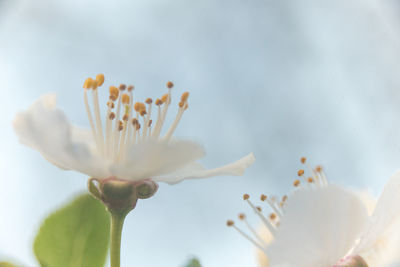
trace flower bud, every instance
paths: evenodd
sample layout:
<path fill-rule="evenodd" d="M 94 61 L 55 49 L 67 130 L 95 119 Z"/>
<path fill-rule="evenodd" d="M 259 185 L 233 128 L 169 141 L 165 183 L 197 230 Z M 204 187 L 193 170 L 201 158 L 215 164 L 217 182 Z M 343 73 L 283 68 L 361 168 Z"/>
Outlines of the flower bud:
<path fill-rule="evenodd" d="M 139 199 L 145 199 L 149 198 L 155 194 L 157 192 L 158 188 L 158 184 L 150 180 L 143 180 L 145 181 L 141 181 L 135 185 L 136 187 L 137 195 Z"/>
<path fill-rule="evenodd" d="M 91 194 L 96 198 L 102 201 L 107 207 L 110 212 L 118 212 L 127 213 L 135 208 L 138 199 L 147 199 L 154 195 L 158 189 L 158 184 L 149 179 L 145 179 L 140 181 L 132 181 L 119 179 L 115 177 L 111 177 L 106 179 L 102 179 L 90 178 L 88 182 L 88 188 Z"/>

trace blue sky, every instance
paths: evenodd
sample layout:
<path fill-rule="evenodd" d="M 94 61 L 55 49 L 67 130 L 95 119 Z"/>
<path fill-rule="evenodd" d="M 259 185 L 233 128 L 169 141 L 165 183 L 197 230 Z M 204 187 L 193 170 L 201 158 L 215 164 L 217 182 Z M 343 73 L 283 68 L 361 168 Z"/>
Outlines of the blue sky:
<path fill-rule="evenodd" d="M 19 144 L 11 126 L 15 113 L 25 108 L 46 92 L 56 92 L 61 106 L 73 122 L 83 126 L 88 125 L 83 104 L 81 86 L 86 77 L 101 73 L 106 74 L 106 84 L 135 83 L 137 99 L 163 94 L 165 82 L 171 79 L 175 84 L 176 96 L 187 90 L 191 92 L 190 107 L 176 132 L 177 136 L 189 137 L 202 142 L 209 154 L 202 162 L 210 167 L 232 161 L 252 151 L 258 157 L 255 165 L 242 177 L 220 177 L 198 181 L 186 181 L 175 186 L 162 185 L 154 198 L 139 202 L 137 208 L 128 216 L 124 232 L 122 254 L 122 266 L 181 266 L 190 256 L 197 255 L 206 267 L 233 266 L 256 266 L 255 249 L 232 230 L 225 227 L 225 221 L 243 211 L 250 211 L 240 198 L 243 193 L 258 195 L 262 193 L 281 195 L 288 192 L 300 166 L 299 157 L 306 155 L 312 163 L 325 166 L 330 181 L 362 189 L 368 187 L 376 196 L 390 175 L 400 167 L 400 97 L 398 73 L 399 65 L 398 7 L 395 1 L 352 0 L 326 1 L 238 1 L 179 1 L 143 0 L 137 1 L 97 1 L 3 0 L 0 4 L 0 104 L 2 112 L 0 119 L 0 214 L 0 256 L 19 260 L 27 266 L 34 266 L 35 262 L 31 249 L 32 239 L 44 216 L 86 188 L 86 177 L 80 173 L 62 171 L 48 163 L 36 152 Z"/>

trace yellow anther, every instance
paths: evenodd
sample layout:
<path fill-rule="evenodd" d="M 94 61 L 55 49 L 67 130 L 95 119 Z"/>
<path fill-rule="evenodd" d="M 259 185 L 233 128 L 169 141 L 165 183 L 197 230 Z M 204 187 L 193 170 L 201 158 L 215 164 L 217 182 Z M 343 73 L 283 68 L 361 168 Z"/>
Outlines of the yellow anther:
<path fill-rule="evenodd" d="M 138 123 L 138 120 L 135 118 L 132 119 L 132 124 L 135 125 L 139 124 Z"/>
<path fill-rule="evenodd" d="M 140 130 L 141 126 L 139 122 L 136 124 L 136 130 Z"/>
<path fill-rule="evenodd" d="M 183 102 L 179 102 L 179 107 L 182 108 L 184 107 L 185 103 Z"/>
<path fill-rule="evenodd" d="M 256 207 L 259 212 L 262 212 L 262 208 L 259 206 L 257 207 Z"/>
<path fill-rule="evenodd" d="M 119 86 L 119 90 L 124 91 L 126 89 L 126 85 L 124 84 L 120 84 Z"/>
<path fill-rule="evenodd" d="M 151 98 L 147 98 L 145 102 L 146 103 L 148 104 L 152 104 L 153 100 Z"/>
<path fill-rule="evenodd" d="M 134 90 L 134 86 L 133 85 L 129 85 L 127 88 L 128 92 L 130 92 Z"/>
<path fill-rule="evenodd" d="M 302 164 L 305 164 L 307 159 L 306 157 L 301 157 L 301 159 L 300 160 Z"/>
<path fill-rule="evenodd" d="M 246 218 L 245 214 L 242 213 L 238 215 L 238 217 L 240 220 L 244 220 Z"/>
<path fill-rule="evenodd" d="M 228 228 L 229 227 L 234 225 L 234 221 L 230 220 L 228 220 L 226 224 L 227 224 Z"/>
<path fill-rule="evenodd" d="M 260 201 L 265 201 L 267 198 L 267 196 L 263 194 L 262 194 L 260 198 L 262 200 Z"/>
<path fill-rule="evenodd" d="M 93 80 L 92 85 L 92 89 L 95 90 L 98 88 L 98 82 L 95 80 Z"/>
<path fill-rule="evenodd" d="M 145 110 L 145 106 L 144 104 L 140 102 L 136 102 L 134 105 L 134 107 L 135 111 L 140 113 L 144 108 Z"/>
<path fill-rule="evenodd" d="M 300 181 L 299 180 L 295 180 L 293 183 L 294 186 L 297 187 L 300 185 Z"/>
<path fill-rule="evenodd" d="M 316 165 L 315 171 L 319 173 L 320 172 L 322 171 L 322 166 L 318 165 L 317 167 Z"/>
<path fill-rule="evenodd" d="M 304 174 L 304 170 L 301 169 L 297 172 L 298 176 L 303 176 Z"/>
<path fill-rule="evenodd" d="M 269 217 L 272 221 L 276 219 L 277 215 L 275 213 L 271 213 Z"/>
<path fill-rule="evenodd" d="M 164 94 L 161 98 L 162 103 L 166 103 L 167 102 L 169 98 L 169 94 Z"/>
<path fill-rule="evenodd" d="M 170 90 L 174 85 L 171 81 L 168 81 L 166 85 Z"/>
<path fill-rule="evenodd" d="M 282 197 L 282 201 L 285 202 L 287 201 L 288 197 L 289 196 L 285 195 Z"/>
<path fill-rule="evenodd" d="M 314 183 L 314 179 L 311 177 L 310 177 L 307 179 L 308 183 Z"/>
<path fill-rule="evenodd" d="M 129 119 L 129 115 L 128 114 L 124 114 L 123 119 L 122 117 L 123 121 L 128 121 Z"/>
<path fill-rule="evenodd" d="M 162 100 L 158 99 L 156 99 L 155 103 L 158 107 L 159 106 L 163 104 Z"/>
<path fill-rule="evenodd" d="M 187 110 L 189 106 L 187 102 L 184 107 L 184 110 Z"/>
<path fill-rule="evenodd" d="M 243 200 L 248 200 L 250 198 L 249 194 L 244 194 L 243 196 Z"/>
<path fill-rule="evenodd" d="M 189 92 L 184 92 L 181 96 L 181 102 L 186 102 L 187 101 L 189 96 Z"/>
<path fill-rule="evenodd" d="M 110 99 L 114 101 L 118 98 L 119 94 L 119 90 L 118 88 L 114 86 L 111 86 L 109 87 Z"/>
<path fill-rule="evenodd" d="M 128 105 L 130 102 L 130 96 L 127 94 L 123 94 L 122 96 L 122 100 L 121 98 L 123 104 L 124 104 Z"/>
<path fill-rule="evenodd" d="M 121 131 L 124 129 L 123 123 L 124 122 L 120 121 L 119 122 L 118 130 Z"/>
<path fill-rule="evenodd" d="M 113 109 L 115 107 L 114 102 L 110 101 L 109 102 L 108 100 L 107 105 L 110 109 Z"/>
<path fill-rule="evenodd" d="M 112 111 L 109 115 L 109 119 L 112 120 L 116 117 L 115 113 L 113 112 Z"/>
<path fill-rule="evenodd" d="M 93 80 L 93 79 L 89 77 L 89 78 L 86 79 L 83 86 L 84 89 L 88 89 L 92 88 Z"/>
<path fill-rule="evenodd" d="M 99 87 L 103 85 L 105 78 L 103 74 L 98 74 L 96 77 L 97 84 Z"/>

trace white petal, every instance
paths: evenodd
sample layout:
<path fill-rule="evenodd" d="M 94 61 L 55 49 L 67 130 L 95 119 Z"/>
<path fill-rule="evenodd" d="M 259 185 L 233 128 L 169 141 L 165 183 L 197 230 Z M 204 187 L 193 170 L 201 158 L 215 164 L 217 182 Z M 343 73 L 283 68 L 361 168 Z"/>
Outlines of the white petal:
<path fill-rule="evenodd" d="M 397 219 L 399 219 L 400 213 L 400 170 L 393 175 L 387 183 L 377 203 L 373 213 L 369 224 L 358 245 L 355 250 L 356 253 L 360 253 L 367 250 L 371 249 L 380 238 L 380 236 L 384 234 Z"/>
<path fill-rule="evenodd" d="M 153 177 L 153 180 L 156 181 L 165 182 L 169 184 L 175 184 L 183 180 L 187 179 L 191 179 L 206 178 L 214 176 L 230 175 L 237 176 L 243 175 L 244 171 L 250 166 L 254 163 L 255 159 L 254 154 L 250 152 L 250 154 L 232 163 L 214 169 L 206 170 L 204 168 L 201 164 L 194 162 L 177 171 L 174 173 L 165 176 Z"/>
<path fill-rule="evenodd" d="M 267 248 L 266 252 L 270 260 L 271 266 L 316 267 L 331 267 L 341 258 L 347 254 L 362 231 L 368 217 L 366 209 L 362 202 L 356 195 L 349 191 L 334 185 L 330 185 L 327 187 L 316 189 L 308 189 L 300 190 L 295 193 L 289 198 L 281 224 L 276 234 L 274 242 Z"/>
<path fill-rule="evenodd" d="M 18 113 L 13 123 L 14 129 L 19 138 L 20 142 L 38 151 L 49 161 L 60 168 L 76 170 L 91 176 L 102 178 L 105 174 L 104 164 L 92 153 L 87 145 L 77 138 L 80 136 L 73 134 L 72 127 L 65 115 L 62 111 L 56 108 L 56 97 L 53 93 L 43 96 L 31 105 L 26 111 Z"/>
<path fill-rule="evenodd" d="M 126 160 L 121 164 L 114 165 L 111 170 L 114 175 L 123 179 L 138 180 L 171 173 L 204 156 L 205 154 L 203 147 L 196 142 L 185 140 L 175 140 L 168 142 L 149 141 L 133 146 L 129 152 Z"/>

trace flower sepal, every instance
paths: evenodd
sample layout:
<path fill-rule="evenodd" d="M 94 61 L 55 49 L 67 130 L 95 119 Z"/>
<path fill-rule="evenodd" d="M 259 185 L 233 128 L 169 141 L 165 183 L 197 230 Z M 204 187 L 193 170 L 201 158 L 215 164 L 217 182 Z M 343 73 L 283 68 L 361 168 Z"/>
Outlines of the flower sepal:
<path fill-rule="evenodd" d="M 337 264 L 334 265 L 334 267 L 368 267 L 368 265 L 362 257 L 358 255 L 354 255 L 356 256 L 349 256 L 345 258 L 340 260 Z"/>
<path fill-rule="evenodd" d="M 88 182 L 88 188 L 91 194 L 96 198 L 102 201 L 111 213 L 117 212 L 120 213 L 127 213 L 135 208 L 138 199 L 145 199 L 150 197 L 154 195 L 158 189 L 158 185 L 154 182 L 150 180 L 143 180 L 139 182 L 134 182 L 120 179 L 113 177 L 105 179 L 90 178 Z"/>

